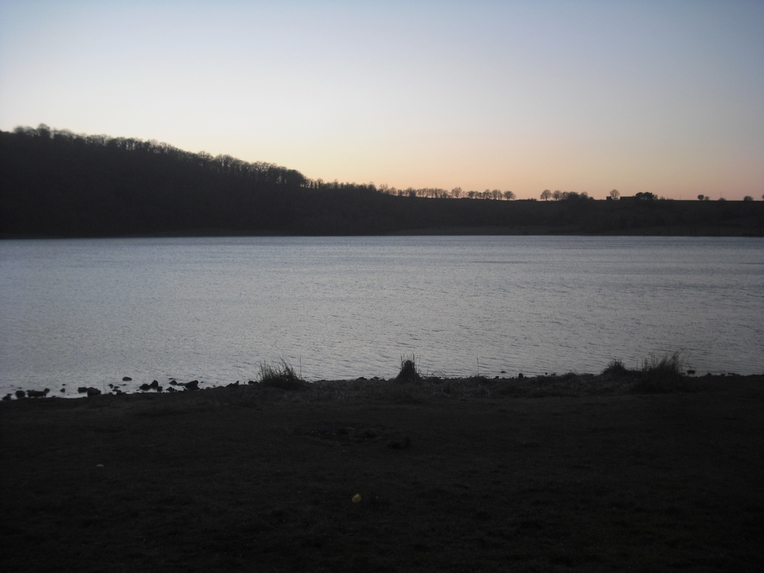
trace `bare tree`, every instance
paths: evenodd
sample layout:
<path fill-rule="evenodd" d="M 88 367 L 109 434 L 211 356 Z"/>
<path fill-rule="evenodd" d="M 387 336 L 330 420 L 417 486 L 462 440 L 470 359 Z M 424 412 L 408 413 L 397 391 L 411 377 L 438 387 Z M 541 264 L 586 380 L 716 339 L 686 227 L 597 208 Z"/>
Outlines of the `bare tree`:
<path fill-rule="evenodd" d="M 541 194 L 540 198 L 545 201 L 547 201 L 552 197 L 552 193 L 549 189 L 545 189 Z"/>
<path fill-rule="evenodd" d="M 558 190 L 555 190 L 553 194 L 553 197 L 555 201 L 559 201 L 562 197 L 562 192 Z"/>
<path fill-rule="evenodd" d="M 517 197 L 516 196 L 513 192 L 508 190 L 503 193 L 504 197 L 505 200 L 510 201 L 515 199 Z"/>
<path fill-rule="evenodd" d="M 610 191 L 609 196 L 610 196 L 612 200 L 617 200 L 620 198 L 620 194 L 618 190 L 614 189 Z"/>

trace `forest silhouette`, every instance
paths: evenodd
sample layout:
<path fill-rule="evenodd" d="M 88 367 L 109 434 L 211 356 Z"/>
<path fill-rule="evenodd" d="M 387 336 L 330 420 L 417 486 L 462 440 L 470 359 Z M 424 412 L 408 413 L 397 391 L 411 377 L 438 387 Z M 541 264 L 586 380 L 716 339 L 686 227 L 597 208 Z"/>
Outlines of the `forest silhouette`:
<path fill-rule="evenodd" d="M 6 238 L 164 236 L 450 234 L 604 234 L 764 236 L 764 201 L 663 201 L 648 192 L 625 198 L 613 191 L 607 200 L 594 200 L 584 192 L 541 192 L 542 201 L 514 199 L 512 191 L 486 190 L 482 192 L 434 189 L 394 189 L 366 184 L 331 182 L 309 179 L 296 170 L 264 162 L 249 163 L 229 156 L 187 152 L 164 143 L 98 135 L 79 135 L 41 125 L 36 128 L 17 128 L 12 132 L 0 132 L 0 236 Z"/>

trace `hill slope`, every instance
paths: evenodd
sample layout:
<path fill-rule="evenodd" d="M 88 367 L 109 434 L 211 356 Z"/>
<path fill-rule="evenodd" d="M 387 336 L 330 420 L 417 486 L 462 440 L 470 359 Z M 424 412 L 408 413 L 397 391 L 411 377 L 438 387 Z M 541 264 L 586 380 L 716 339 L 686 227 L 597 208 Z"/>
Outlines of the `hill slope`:
<path fill-rule="evenodd" d="M 295 170 L 266 163 L 249 163 L 227 156 L 189 153 L 159 142 L 100 136 L 81 136 L 40 127 L 36 129 L 20 128 L 11 133 L 0 131 L 0 237 L 70 237 L 287 234 L 296 235 L 359 235 L 401 233 L 476 234 L 609 234 L 764 235 L 764 203 L 637 200 L 599 201 L 574 195 L 572 199 L 550 202 L 431 198 L 389 195 L 369 185 L 313 182 Z"/>

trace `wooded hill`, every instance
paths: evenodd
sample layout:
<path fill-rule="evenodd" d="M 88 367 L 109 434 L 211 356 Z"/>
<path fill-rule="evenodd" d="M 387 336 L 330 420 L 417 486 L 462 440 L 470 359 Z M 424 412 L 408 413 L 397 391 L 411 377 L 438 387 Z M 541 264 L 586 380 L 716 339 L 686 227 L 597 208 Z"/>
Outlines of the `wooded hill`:
<path fill-rule="evenodd" d="M 572 192 L 560 201 L 496 200 L 503 195 L 485 193 L 483 198 L 425 198 L 412 189 L 397 195 L 370 185 L 309 180 L 296 170 L 261 162 L 249 163 L 227 156 L 191 153 L 155 141 L 78 135 L 41 126 L 0 133 L 0 237 L 80 237 L 238 235 L 509 234 L 640 234 L 764 236 L 764 201 L 663 201 L 646 196 L 603 201 Z"/>

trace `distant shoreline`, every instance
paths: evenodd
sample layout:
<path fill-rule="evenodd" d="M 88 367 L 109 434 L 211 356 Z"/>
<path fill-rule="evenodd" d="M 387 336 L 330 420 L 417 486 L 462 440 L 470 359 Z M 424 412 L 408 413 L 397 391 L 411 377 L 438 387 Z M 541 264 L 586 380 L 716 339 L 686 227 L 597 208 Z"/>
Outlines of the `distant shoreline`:
<path fill-rule="evenodd" d="M 361 234 L 305 234 L 281 232 L 234 232 L 223 230 L 193 231 L 188 233 L 175 232 L 142 234 L 88 235 L 5 234 L 0 234 L 0 240 L 44 240 L 67 239 L 127 239 L 194 238 L 299 237 L 360 237 L 427 236 L 565 236 L 603 237 L 713 237 L 764 238 L 764 231 L 757 233 L 738 228 L 720 228 L 710 227 L 700 228 L 674 227 L 626 230 L 604 232 L 566 231 L 555 228 L 477 227 L 434 227 L 429 228 L 398 230 L 385 233 Z"/>

